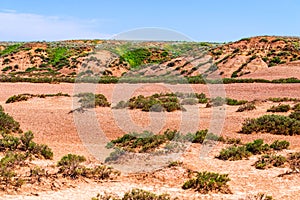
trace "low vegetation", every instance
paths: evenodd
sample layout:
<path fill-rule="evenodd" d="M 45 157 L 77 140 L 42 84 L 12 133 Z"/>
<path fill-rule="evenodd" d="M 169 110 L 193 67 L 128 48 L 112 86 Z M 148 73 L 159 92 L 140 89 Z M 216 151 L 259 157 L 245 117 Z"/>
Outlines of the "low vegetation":
<path fill-rule="evenodd" d="M 111 104 L 108 102 L 106 97 L 102 94 L 84 93 L 80 93 L 74 96 L 79 97 L 79 102 L 81 103 L 81 107 L 86 108 L 104 107 L 109 107 Z"/>
<path fill-rule="evenodd" d="M 281 104 L 277 106 L 275 106 L 273 105 L 272 107 L 267 110 L 267 112 L 274 112 L 272 113 L 277 112 L 287 112 L 291 109 L 290 105 L 286 104 Z"/>
<path fill-rule="evenodd" d="M 270 101 L 275 102 L 284 102 L 295 101 L 296 102 L 300 100 L 296 98 L 282 97 L 272 97 L 267 99 Z"/>
<path fill-rule="evenodd" d="M 53 94 L 30 94 L 26 93 L 22 94 L 14 95 L 10 97 L 6 100 L 6 103 L 11 103 L 23 101 L 27 101 L 28 99 L 36 97 L 39 98 L 53 97 L 58 96 L 70 97 L 70 95 L 69 94 L 65 94 L 60 92 L 59 93 Z"/>
<path fill-rule="evenodd" d="M 207 131 L 209 130 L 200 130 L 194 133 L 183 134 L 175 130 L 167 130 L 162 134 L 154 134 L 151 132 L 145 131 L 142 133 L 132 133 L 123 135 L 123 136 L 109 142 L 106 146 L 106 148 L 114 148 L 114 151 L 110 155 L 110 156 L 106 158 L 105 162 L 115 161 L 127 152 L 138 153 L 150 153 L 159 150 L 166 153 L 177 152 L 185 149 L 185 143 L 190 142 L 195 143 L 199 143 L 217 141 L 226 142 L 230 140 L 225 139 L 221 136 L 216 135 Z M 236 142 L 240 143 L 240 140 L 230 141 L 232 142 Z"/>
<path fill-rule="evenodd" d="M 188 189 L 192 189 L 200 193 L 205 194 L 212 192 L 215 193 L 221 193 L 230 194 L 231 192 L 228 185 L 227 184 L 230 180 L 230 179 L 227 174 L 221 174 L 212 172 L 208 172 L 204 171 L 206 172 L 197 172 L 195 178 L 193 178 L 185 182 L 182 188 L 186 190 Z"/>
<path fill-rule="evenodd" d="M 209 103 L 205 106 L 207 107 L 211 107 L 211 106 L 215 107 L 224 105 L 225 104 L 233 106 L 238 105 L 243 105 L 247 103 L 249 101 L 243 100 L 239 100 L 228 98 L 224 98 L 219 96 L 211 99 L 210 99 Z"/>
<path fill-rule="evenodd" d="M 256 107 L 254 103 L 247 103 L 243 105 L 242 105 L 238 108 L 236 112 L 240 112 L 249 111 L 256 109 Z"/>
<path fill-rule="evenodd" d="M 300 121 L 296 119 L 285 116 L 277 115 L 264 115 L 264 116 L 254 119 L 248 119 L 244 121 L 242 128 L 240 132 L 246 134 L 256 133 L 260 132 L 263 133 L 267 133 L 281 135 L 299 135 L 300 133 Z"/>
<path fill-rule="evenodd" d="M 283 156 L 279 155 L 275 155 L 265 154 L 259 158 L 259 160 L 254 163 L 255 168 L 260 169 L 265 169 L 273 167 L 281 167 L 286 163 L 287 159 Z"/>
<path fill-rule="evenodd" d="M 236 160 L 242 160 L 243 158 L 247 158 L 251 156 L 252 155 L 258 155 L 276 150 L 281 150 L 286 149 L 288 148 L 290 144 L 286 141 L 277 141 L 279 140 L 274 141 L 271 145 L 266 144 L 265 145 L 263 140 L 261 139 L 257 139 L 252 142 L 239 146 L 234 145 L 226 148 L 222 149 L 217 157 L 218 159 L 225 160 L 235 161 Z"/>
<path fill-rule="evenodd" d="M 110 195 L 102 195 L 98 194 L 97 196 L 92 198 L 91 200 L 171 200 L 171 199 L 170 195 L 166 194 L 164 194 L 158 195 L 149 191 L 144 190 L 135 188 L 130 191 L 125 193 L 123 197 L 119 198 L 114 197 Z"/>
<path fill-rule="evenodd" d="M 59 169 L 58 173 L 62 174 L 65 177 L 70 177 L 73 179 L 75 179 L 81 176 L 83 177 L 95 179 L 100 180 L 113 178 L 119 175 L 119 171 L 113 169 L 104 165 L 99 165 L 92 168 L 88 168 L 81 164 L 82 163 L 86 161 L 86 158 L 83 156 L 73 154 L 69 154 L 67 155 L 62 157 L 60 161 L 58 161 L 57 166 Z"/>

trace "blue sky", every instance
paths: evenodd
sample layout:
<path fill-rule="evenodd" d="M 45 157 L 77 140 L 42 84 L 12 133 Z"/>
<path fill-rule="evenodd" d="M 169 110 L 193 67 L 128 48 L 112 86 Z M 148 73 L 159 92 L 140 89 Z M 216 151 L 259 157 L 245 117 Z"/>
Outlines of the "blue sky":
<path fill-rule="evenodd" d="M 154 27 L 164 29 L 177 31 L 196 41 L 212 41 L 225 42 L 237 40 L 244 37 L 260 35 L 271 35 L 300 36 L 300 0 L 287 0 L 283 1 L 275 0 L 209 0 L 205 1 L 197 0 L 183 0 L 185 1 L 168 0 L 88 0 L 0 0 L 0 41 L 57 40 L 85 38 L 109 38 L 117 34 L 131 30 L 146 27 Z"/>

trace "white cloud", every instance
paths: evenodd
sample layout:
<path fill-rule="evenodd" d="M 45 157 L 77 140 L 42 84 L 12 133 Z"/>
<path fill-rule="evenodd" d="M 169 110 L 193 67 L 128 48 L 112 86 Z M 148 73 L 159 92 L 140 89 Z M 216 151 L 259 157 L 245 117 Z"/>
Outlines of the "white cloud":
<path fill-rule="evenodd" d="M 46 16 L 28 13 L 19 13 L 15 11 L 1 10 L 0 13 L 0 41 L 24 41 L 53 40 L 76 39 L 105 38 L 109 38 L 109 35 L 105 34 L 98 33 L 94 30 L 97 25 L 99 25 L 99 21 L 93 19 L 91 20 L 80 20 L 72 18 L 65 18 L 54 16 Z"/>

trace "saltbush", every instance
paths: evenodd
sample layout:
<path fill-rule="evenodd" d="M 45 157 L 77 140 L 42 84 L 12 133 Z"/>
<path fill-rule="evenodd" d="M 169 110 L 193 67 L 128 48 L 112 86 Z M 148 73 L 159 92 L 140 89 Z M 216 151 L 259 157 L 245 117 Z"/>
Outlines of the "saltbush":
<path fill-rule="evenodd" d="M 240 132 L 246 134 L 257 133 L 259 132 L 264 133 L 268 133 L 280 135 L 299 135 L 300 133 L 300 121 L 296 119 L 293 119 L 289 117 L 277 115 L 264 115 L 264 116 L 254 119 L 246 119 L 243 124 L 242 128 Z"/>
<path fill-rule="evenodd" d="M 290 105 L 286 104 L 280 104 L 282 105 L 274 106 L 274 105 L 270 108 L 266 111 L 268 112 L 287 112 L 291 109 Z"/>
<path fill-rule="evenodd" d="M 189 180 L 184 183 L 182 187 L 184 190 L 189 189 L 193 189 L 198 192 L 201 193 L 206 194 L 210 192 L 218 193 L 218 192 L 227 194 L 231 192 L 227 183 L 230 179 L 227 174 L 221 174 L 212 172 L 208 172 L 204 171 L 206 172 L 197 172 L 197 173 L 196 177 Z"/>

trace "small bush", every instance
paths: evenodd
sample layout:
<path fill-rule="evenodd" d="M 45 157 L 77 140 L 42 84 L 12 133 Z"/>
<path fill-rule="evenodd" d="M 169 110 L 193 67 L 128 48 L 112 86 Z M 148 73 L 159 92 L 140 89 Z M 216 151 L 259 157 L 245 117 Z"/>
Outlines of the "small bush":
<path fill-rule="evenodd" d="M 256 109 L 256 107 L 254 103 L 248 103 L 244 105 L 242 105 L 238 108 L 236 112 L 241 112 L 248 111 Z"/>
<path fill-rule="evenodd" d="M 12 131 L 13 132 L 17 132 L 21 131 L 20 128 L 20 124 L 16 121 L 9 115 L 4 112 L 3 109 L 0 112 L 0 131 L 8 132 Z"/>
<path fill-rule="evenodd" d="M 224 160 L 228 160 L 232 161 L 241 160 L 244 158 L 247 158 L 251 156 L 251 153 L 248 151 L 247 150 L 245 146 L 232 146 L 225 149 L 222 149 L 217 157 L 219 159 Z"/>
<path fill-rule="evenodd" d="M 279 150 L 288 149 L 288 148 L 290 145 L 290 143 L 289 142 L 284 140 L 282 141 L 277 140 L 273 142 L 270 146 L 271 148 L 275 150 Z"/>
<path fill-rule="evenodd" d="M 262 139 L 258 139 L 246 144 L 246 150 L 255 155 L 257 154 L 261 154 L 266 152 L 270 150 L 270 146 L 268 144 L 264 144 L 264 141 Z"/>
<path fill-rule="evenodd" d="M 86 158 L 83 156 L 71 154 L 69 154 L 67 155 L 62 157 L 60 161 L 58 161 L 57 165 L 59 168 L 59 173 L 61 173 L 65 176 L 68 176 L 72 178 L 77 178 L 82 174 L 82 170 L 80 164 L 81 163 L 86 161 Z"/>
<path fill-rule="evenodd" d="M 254 167 L 258 169 L 264 169 L 272 167 L 279 167 L 283 166 L 286 162 L 287 160 L 284 156 L 278 155 L 271 155 L 267 154 L 262 156 L 261 157 L 258 161 L 255 162 Z"/>
<path fill-rule="evenodd" d="M 291 109 L 290 105 L 286 104 L 281 104 L 283 105 L 273 106 L 269 109 L 268 108 L 267 112 L 287 112 Z"/>
<path fill-rule="evenodd" d="M 231 192 L 227 183 L 230 179 L 227 174 L 220 174 L 212 172 L 198 172 L 195 178 L 193 178 L 185 182 L 182 188 L 186 190 L 187 189 L 193 189 L 198 192 L 205 194 L 209 193 L 210 192 L 218 193 L 218 192 L 227 194 Z"/>
<path fill-rule="evenodd" d="M 102 94 L 85 93 L 81 93 L 77 95 L 74 96 L 80 97 L 79 103 L 80 102 L 82 107 L 85 108 L 105 107 L 109 107 L 110 105 L 110 103 L 108 102 L 106 97 Z"/>
<path fill-rule="evenodd" d="M 249 101 L 243 100 L 235 100 L 237 99 L 226 98 L 226 104 L 229 105 L 243 105 L 247 103 Z"/>

